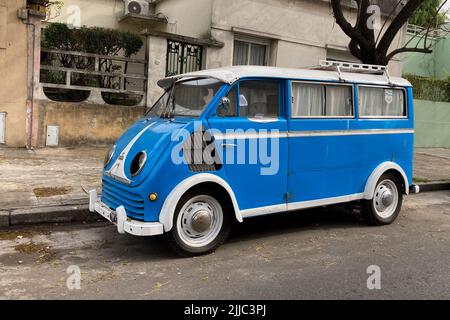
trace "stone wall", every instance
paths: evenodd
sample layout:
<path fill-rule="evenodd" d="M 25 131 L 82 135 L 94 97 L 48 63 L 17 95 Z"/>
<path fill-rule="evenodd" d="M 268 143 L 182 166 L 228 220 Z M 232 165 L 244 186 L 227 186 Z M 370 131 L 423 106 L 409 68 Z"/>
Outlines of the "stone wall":
<path fill-rule="evenodd" d="M 123 132 L 144 114 L 144 107 L 113 106 L 111 105 L 97 105 L 82 103 L 54 102 L 45 101 L 41 101 L 40 106 L 40 119 L 39 146 L 45 146 L 47 130 L 47 126 L 59 126 L 59 146 L 66 147 L 87 144 L 93 145 L 113 144 L 123 133 Z"/>

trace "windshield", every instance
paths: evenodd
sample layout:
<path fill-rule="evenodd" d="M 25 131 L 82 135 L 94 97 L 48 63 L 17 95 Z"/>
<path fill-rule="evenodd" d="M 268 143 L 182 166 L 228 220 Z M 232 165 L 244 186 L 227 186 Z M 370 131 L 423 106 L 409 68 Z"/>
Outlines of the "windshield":
<path fill-rule="evenodd" d="M 167 90 L 163 95 L 147 113 L 146 115 L 150 117 L 162 117 L 170 115 L 172 117 L 200 117 L 204 110 L 212 100 L 222 85 L 220 81 L 209 79 L 195 79 L 176 83 L 175 86 Z"/>

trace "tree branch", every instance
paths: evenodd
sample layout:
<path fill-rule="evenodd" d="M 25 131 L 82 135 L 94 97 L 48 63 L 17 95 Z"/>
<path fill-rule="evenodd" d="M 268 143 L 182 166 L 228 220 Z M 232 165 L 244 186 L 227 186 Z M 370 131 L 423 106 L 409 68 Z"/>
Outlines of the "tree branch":
<path fill-rule="evenodd" d="M 397 4 L 395 6 L 389 14 L 387 18 L 385 20 L 378 34 L 376 39 L 375 44 L 377 44 L 381 36 L 382 32 L 386 26 L 389 20 L 393 15 L 396 11 L 398 7 L 402 2 L 404 0 L 398 0 Z"/>
<path fill-rule="evenodd" d="M 406 52 L 410 52 L 427 53 L 432 53 L 433 51 L 432 49 L 426 48 L 409 48 L 403 47 L 405 48 L 400 48 L 392 51 L 388 56 L 387 54 L 387 61 L 390 61 L 395 55 Z"/>
<path fill-rule="evenodd" d="M 399 31 L 407 21 L 408 19 L 413 13 L 423 2 L 423 0 L 409 0 L 387 29 L 379 43 L 377 49 L 377 54 L 381 56 L 385 56 L 391 45 L 395 37 Z"/>
<path fill-rule="evenodd" d="M 364 37 L 360 31 L 352 27 L 352 26 L 346 19 L 343 14 L 342 6 L 341 4 L 341 0 L 331 0 L 331 4 L 332 6 L 333 12 L 336 22 L 341 28 L 345 34 L 358 43 L 359 46 L 367 50 L 370 50 L 370 43 Z"/>

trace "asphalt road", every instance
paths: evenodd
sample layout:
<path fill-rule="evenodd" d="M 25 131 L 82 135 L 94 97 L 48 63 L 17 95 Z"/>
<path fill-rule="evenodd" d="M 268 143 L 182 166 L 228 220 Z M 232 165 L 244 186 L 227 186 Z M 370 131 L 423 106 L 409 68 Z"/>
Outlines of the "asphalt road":
<path fill-rule="evenodd" d="M 341 208 L 325 208 L 248 220 L 243 224 L 236 226 L 229 239 L 215 254 L 191 259 L 181 259 L 172 254 L 162 238 L 138 238 L 118 235 L 113 227 L 104 223 L 44 226 L 0 230 L 0 299 L 266 299 L 450 299 L 450 191 L 408 196 L 400 217 L 394 225 L 376 228 L 367 226 L 359 220 L 357 215 Z M 379 266 L 381 271 L 381 290 L 367 289 L 367 268 L 372 265 Z M 77 273 L 67 274 L 67 268 L 71 266 L 78 266 L 81 273 L 80 290 L 68 290 L 67 278 Z"/>

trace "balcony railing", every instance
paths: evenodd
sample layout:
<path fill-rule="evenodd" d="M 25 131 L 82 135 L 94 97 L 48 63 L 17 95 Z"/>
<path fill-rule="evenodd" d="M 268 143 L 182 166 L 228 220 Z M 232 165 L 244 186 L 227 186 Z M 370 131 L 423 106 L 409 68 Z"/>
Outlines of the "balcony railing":
<path fill-rule="evenodd" d="M 64 98 L 64 94 L 68 97 L 74 92 L 83 93 L 78 95 L 84 97 L 84 101 L 88 103 L 101 104 L 123 104 L 119 101 L 132 100 L 136 100 L 135 105 L 143 106 L 146 102 L 146 95 L 147 83 L 146 68 L 147 64 L 146 60 L 129 58 L 117 56 L 107 56 L 95 54 L 71 51 L 41 49 L 42 56 L 41 69 L 41 99 L 45 99 L 55 100 L 52 97 L 58 96 L 59 101 Z M 127 102 L 130 106 L 134 103 Z M 70 102 L 70 98 L 66 99 Z"/>
<path fill-rule="evenodd" d="M 428 28 L 416 25 L 408 24 L 407 29 L 407 34 L 416 36 L 420 37 L 425 36 L 428 31 L 428 38 L 435 39 L 439 39 L 447 36 L 450 31 L 450 25 L 446 24 L 437 29 L 432 29 L 428 30 Z"/>

